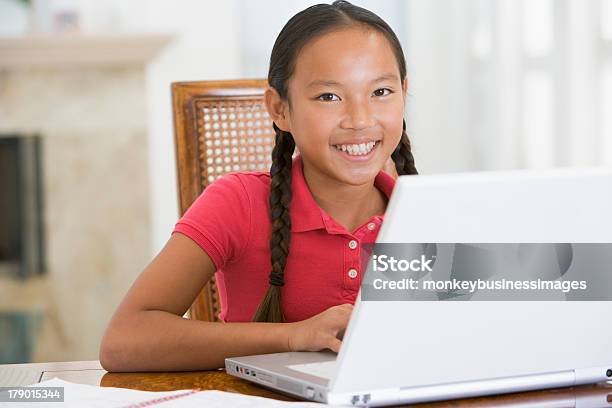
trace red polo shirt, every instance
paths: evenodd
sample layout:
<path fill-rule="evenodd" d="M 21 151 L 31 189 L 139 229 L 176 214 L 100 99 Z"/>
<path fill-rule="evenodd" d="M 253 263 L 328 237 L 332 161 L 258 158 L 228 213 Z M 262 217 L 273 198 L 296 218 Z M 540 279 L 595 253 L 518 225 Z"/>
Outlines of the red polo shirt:
<path fill-rule="evenodd" d="M 221 306 L 220 319 L 227 322 L 246 322 L 251 320 L 269 285 L 271 266 L 269 245 L 271 230 L 268 202 L 271 180 L 269 172 L 235 172 L 223 176 L 209 185 L 177 223 L 174 230 L 192 238 L 211 258 L 217 267 L 216 276 Z M 286 322 L 305 320 L 333 306 L 344 303 L 354 303 L 362 280 L 361 245 L 375 242 L 383 216 L 376 215 L 352 232 L 348 231 L 328 215 L 315 201 L 304 178 L 301 156 L 297 155 L 293 160 L 292 173 L 291 229 L 292 235 L 284 277 L 285 284 L 281 289 L 281 300 Z M 389 198 L 396 180 L 382 170 L 375 178 L 375 186 Z"/>

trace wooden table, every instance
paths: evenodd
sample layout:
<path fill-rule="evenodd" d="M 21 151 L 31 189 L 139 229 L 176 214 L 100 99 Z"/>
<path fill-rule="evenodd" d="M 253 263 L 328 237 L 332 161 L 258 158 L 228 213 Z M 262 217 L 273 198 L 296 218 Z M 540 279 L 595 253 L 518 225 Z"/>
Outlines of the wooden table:
<path fill-rule="evenodd" d="M 83 361 L 79 362 L 66 362 L 8 365 L 0 366 L 0 369 L 35 369 L 40 371 L 40 382 L 56 377 L 72 382 L 107 387 L 116 387 L 150 391 L 167 391 L 185 389 L 220 390 L 289 401 L 297 401 L 292 398 L 226 374 L 224 370 L 192 372 L 150 373 L 108 373 L 100 365 L 98 361 Z M 492 397 L 485 397 L 424 404 L 410 405 L 414 407 L 505 407 L 527 406 L 550 407 L 599 407 L 612 406 L 612 382 L 592 385 L 510 394 Z"/>

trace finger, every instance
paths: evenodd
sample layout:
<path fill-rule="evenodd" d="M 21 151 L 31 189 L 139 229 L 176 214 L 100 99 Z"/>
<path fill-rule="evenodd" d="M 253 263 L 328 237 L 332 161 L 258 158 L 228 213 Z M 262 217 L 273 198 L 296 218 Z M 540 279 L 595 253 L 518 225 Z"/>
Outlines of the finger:
<path fill-rule="evenodd" d="M 335 337 L 331 337 L 330 339 L 330 343 L 328 347 L 328 348 L 337 353 L 338 353 L 343 342 Z"/>

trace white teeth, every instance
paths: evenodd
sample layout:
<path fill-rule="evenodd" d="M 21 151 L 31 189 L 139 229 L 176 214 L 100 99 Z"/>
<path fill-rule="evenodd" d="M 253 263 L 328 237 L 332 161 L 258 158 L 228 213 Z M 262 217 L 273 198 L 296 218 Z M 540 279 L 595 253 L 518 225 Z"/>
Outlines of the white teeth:
<path fill-rule="evenodd" d="M 371 141 L 372 142 L 358 144 L 344 145 L 334 145 L 337 149 L 346 152 L 350 155 L 364 155 L 369 153 L 373 148 L 377 142 Z"/>

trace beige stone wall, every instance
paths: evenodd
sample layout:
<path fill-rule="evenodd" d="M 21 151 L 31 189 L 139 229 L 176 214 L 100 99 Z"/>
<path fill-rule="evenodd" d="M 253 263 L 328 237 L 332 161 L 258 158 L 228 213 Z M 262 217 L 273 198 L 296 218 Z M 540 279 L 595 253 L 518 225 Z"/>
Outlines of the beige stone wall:
<path fill-rule="evenodd" d="M 149 179 L 145 111 L 144 72 L 142 68 L 75 69 L 57 69 L 0 71 L 0 134 L 19 132 L 39 133 L 43 138 L 43 168 L 48 278 L 44 312 L 36 343 L 35 361 L 97 359 L 99 342 L 107 321 L 132 282 L 150 259 Z M 31 299 L 35 303 L 41 299 Z"/>

